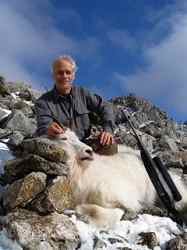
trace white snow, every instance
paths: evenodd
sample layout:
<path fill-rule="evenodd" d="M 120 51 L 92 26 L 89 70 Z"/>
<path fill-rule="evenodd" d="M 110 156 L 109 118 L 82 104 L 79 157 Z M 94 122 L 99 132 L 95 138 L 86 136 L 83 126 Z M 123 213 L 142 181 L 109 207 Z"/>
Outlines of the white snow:
<path fill-rule="evenodd" d="M 22 99 L 19 97 L 19 92 L 14 92 L 16 93 L 11 93 L 11 95 L 13 98 L 14 99 L 18 101 Z M 30 106 L 34 106 L 34 103 L 31 101 L 29 101 L 23 100 L 23 102 Z"/>
<path fill-rule="evenodd" d="M 8 116 L 11 112 L 11 110 L 5 109 L 0 107 L 0 111 L 1 115 L 0 120 L 1 120 Z"/>
<path fill-rule="evenodd" d="M 0 151 L 3 150 L 7 150 L 8 152 L 9 149 L 7 145 L 5 144 L 7 142 L 8 142 L 9 139 L 3 139 L 2 141 L 6 142 L 4 144 L 3 142 L 0 142 Z M 1 160 L 1 156 L 0 158 Z"/>
<path fill-rule="evenodd" d="M 151 120 L 148 121 L 143 123 L 139 125 L 139 129 L 142 128 L 143 128 L 150 124 L 154 124 L 155 122 Z"/>
<path fill-rule="evenodd" d="M 3 167 L 6 160 L 12 159 L 14 158 L 9 149 L 5 143 L 0 142 L 0 174 L 4 173 L 3 172 Z M 7 142 L 9 139 L 4 139 L 3 141 Z"/>
<path fill-rule="evenodd" d="M 165 217 L 161 217 L 144 214 L 138 216 L 137 219 L 130 221 L 121 221 L 114 229 L 106 231 L 107 230 L 100 230 L 76 218 L 75 215 L 71 215 L 71 220 L 75 223 L 79 233 L 81 241 L 81 246 L 78 250 L 90 250 L 94 249 L 101 250 L 116 250 L 121 248 L 128 247 L 134 250 L 149 250 L 149 247 L 139 244 L 140 238 L 139 234 L 142 232 L 155 232 L 160 243 L 160 246 L 155 247 L 154 250 L 165 250 L 165 243 L 173 238 L 177 235 L 181 233 L 175 222 L 174 222 L 169 218 Z M 8 239 L 6 231 L 2 230 L 0 233 L 0 250 L 21 250 L 22 248 L 14 241 Z"/>
<path fill-rule="evenodd" d="M 12 99 L 17 99 L 17 94 L 13 93 L 11 93 L 11 96 L 14 98 Z"/>
<path fill-rule="evenodd" d="M 96 238 L 104 245 L 99 249 L 106 250 L 111 250 L 116 249 L 122 247 L 128 247 L 134 250 L 145 250 L 149 247 L 138 244 L 140 238 L 139 234 L 142 232 L 155 232 L 162 248 L 156 246 L 154 250 L 165 249 L 164 247 L 166 242 L 173 238 L 177 235 L 181 233 L 176 223 L 169 219 L 171 218 L 154 216 L 146 214 L 137 216 L 139 217 L 131 221 L 122 221 L 112 230 L 107 231 L 103 230 L 99 230 L 81 221 L 75 219 L 75 217 L 71 219 L 76 223 L 77 228 L 79 232 L 82 243 L 80 250 L 86 250 L 93 249 L 94 241 Z M 117 240 L 113 244 L 108 240 L 110 239 Z"/>
<path fill-rule="evenodd" d="M 22 247 L 19 246 L 17 242 L 12 240 L 7 237 L 7 233 L 6 230 L 2 229 L 4 230 L 0 231 L 0 250 L 23 250 Z"/>

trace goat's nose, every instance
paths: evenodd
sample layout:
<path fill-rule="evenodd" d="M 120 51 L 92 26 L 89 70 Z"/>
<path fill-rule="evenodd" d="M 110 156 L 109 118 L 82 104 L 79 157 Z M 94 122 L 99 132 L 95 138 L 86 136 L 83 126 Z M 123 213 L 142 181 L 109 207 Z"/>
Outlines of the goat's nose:
<path fill-rule="evenodd" d="M 88 154 L 92 156 L 93 154 L 93 150 L 91 149 L 87 149 L 84 151 Z"/>

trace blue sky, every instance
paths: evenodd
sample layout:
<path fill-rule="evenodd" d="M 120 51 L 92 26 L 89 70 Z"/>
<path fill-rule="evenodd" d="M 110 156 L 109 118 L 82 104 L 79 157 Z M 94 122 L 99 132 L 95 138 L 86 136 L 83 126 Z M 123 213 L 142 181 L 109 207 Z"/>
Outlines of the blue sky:
<path fill-rule="evenodd" d="M 187 62 L 187 5 L 184 0 L 120 0 L 116 1 L 112 0 L 93 1 L 55 0 L 0 0 L 0 73 L 10 80 L 25 81 L 32 84 L 34 88 L 44 89 L 51 88 L 53 84 L 50 67 L 53 60 L 59 55 L 70 54 L 75 58 L 79 68 L 77 74 L 76 83 L 85 86 L 107 98 L 134 93 L 149 100 L 164 110 L 168 112 L 169 116 L 177 120 L 187 120 L 187 72 L 186 68 Z"/>

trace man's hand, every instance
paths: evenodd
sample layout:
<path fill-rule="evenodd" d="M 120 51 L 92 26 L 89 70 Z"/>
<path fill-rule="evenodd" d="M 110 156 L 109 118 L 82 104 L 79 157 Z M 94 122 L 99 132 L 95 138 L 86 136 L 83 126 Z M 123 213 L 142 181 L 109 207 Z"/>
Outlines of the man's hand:
<path fill-rule="evenodd" d="M 110 145 L 114 143 L 114 139 L 112 134 L 108 132 L 105 132 L 105 131 L 101 133 L 100 137 L 100 141 L 101 145 L 104 145 L 102 146 L 106 145 Z"/>
<path fill-rule="evenodd" d="M 58 123 L 54 122 L 48 127 L 47 133 L 49 137 L 55 137 L 59 134 L 61 134 L 65 132 L 65 131 Z"/>

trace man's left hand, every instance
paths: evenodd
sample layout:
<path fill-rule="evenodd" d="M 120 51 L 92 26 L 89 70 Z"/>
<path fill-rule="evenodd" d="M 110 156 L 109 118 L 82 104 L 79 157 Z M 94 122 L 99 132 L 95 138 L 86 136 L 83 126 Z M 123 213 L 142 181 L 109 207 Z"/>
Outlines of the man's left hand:
<path fill-rule="evenodd" d="M 110 145 L 114 143 L 114 138 L 112 134 L 108 132 L 105 131 L 101 133 L 100 137 L 100 141 L 101 145 L 104 145 L 102 146 L 106 145 Z"/>

